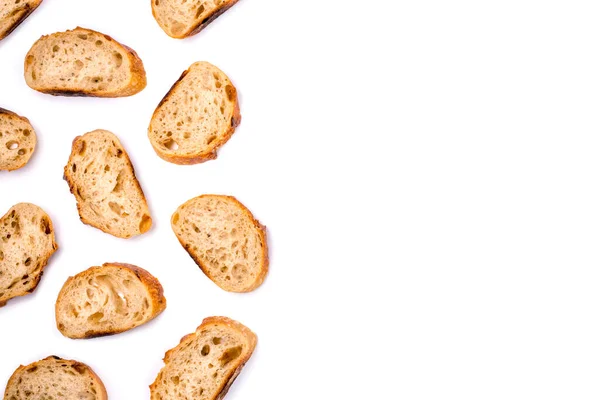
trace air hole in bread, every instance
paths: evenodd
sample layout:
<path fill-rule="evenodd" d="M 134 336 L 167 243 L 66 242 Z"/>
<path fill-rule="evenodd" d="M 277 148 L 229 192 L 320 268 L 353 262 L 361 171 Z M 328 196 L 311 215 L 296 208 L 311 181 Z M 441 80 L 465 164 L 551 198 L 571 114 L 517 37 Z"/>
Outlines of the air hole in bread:
<path fill-rule="evenodd" d="M 52 233 L 49 220 L 44 215 L 41 220 L 40 227 L 41 231 L 45 233 L 47 235 L 51 233 Z"/>
<path fill-rule="evenodd" d="M 207 138 L 206 144 L 209 145 L 217 139 L 216 135 L 212 135 Z M 223 109 L 222 107 L 221 109 Z"/>
<path fill-rule="evenodd" d="M 26 266 L 29 266 L 30 265 L 32 260 L 31 257 L 28 257 L 24 262 L 25 267 Z"/>
<path fill-rule="evenodd" d="M 105 315 L 101 312 L 97 312 L 92 314 L 88 317 L 88 321 L 91 323 L 97 324 L 104 316 Z"/>
<path fill-rule="evenodd" d="M 171 139 L 169 139 L 165 141 L 164 140 L 163 145 L 164 147 L 172 151 L 175 151 L 179 149 L 179 145 L 178 144 L 175 140 Z"/>
<path fill-rule="evenodd" d="M 221 363 L 221 367 L 223 367 L 240 356 L 242 352 L 242 346 L 235 346 L 237 347 L 230 348 L 226 350 L 223 354 L 220 359 Z"/>
<path fill-rule="evenodd" d="M 88 35 L 84 34 L 78 34 L 77 37 L 83 40 L 87 40 L 88 39 Z"/>
<path fill-rule="evenodd" d="M 179 215 L 180 214 L 176 213 L 173 215 L 172 222 L 173 224 L 177 224 L 179 221 Z"/>
<path fill-rule="evenodd" d="M 232 102 L 235 100 L 236 92 L 236 91 L 234 87 L 230 85 L 226 85 L 225 90 L 229 101 Z"/>
<path fill-rule="evenodd" d="M 220 337 L 214 337 L 212 340 L 213 344 L 218 345 L 220 344 L 222 340 L 221 339 Z"/>
<path fill-rule="evenodd" d="M 122 65 L 123 59 L 123 55 L 117 52 L 113 52 L 113 56 L 116 67 L 118 68 Z"/>
<path fill-rule="evenodd" d="M 4 259 L 4 254 L 1 250 L 0 252 L 0 261 L 3 261 Z"/>
<path fill-rule="evenodd" d="M 22 156 L 22 155 L 26 154 L 26 150 L 24 149 L 19 149 L 17 153 Z"/>
<path fill-rule="evenodd" d="M 200 6 L 197 11 L 196 14 L 195 19 L 199 18 L 201 14 L 205 11 L 205 9 L 204 5 L 200 5 Z"/>
<path fill-rule="evenodd" d="M 191 133 L 189 132 L 185 132 L 183 136 L 184 136 L 185 139 L 189 139 L 191 137 Z"/>
<path fill-rule="evenodd" d="M 82 140 L 78 142 L 78 147 L 77 151 L 79 155 L 84 155 L 87 145 L 85 141 L 83 140 Z"/>
<path fill-rule="evenodd" d="M 27 137 L 28 136 L 30 135 L 30 131 L 29 129 L 25 129 L 24 131 L 23 129 L 23 135 Z"/>
<path fill-rule="evenodd" d="M 175 385 L 179 385 L 180 381 L 180 380 L 179 376 L 173 376 L 172 378 L 171 376 L 171 380 Z"/>
<path fill-rule="evenodd" d="M 105 165 L 104 170 L 106 172 L 110 171 L 110 167 L 109 165 Z"/>
<path fill-rule="evenodd" d="M 95 45 L 99 47 L 103 45 L 103 42 L 101 40 L 97 40 L 95 43 Z"/>
<path fill-rule="evenodd" d="M 210 352 L 210 346 L 208 345 L 204 345 L 201 350 L 201 354 L 204 356 L 208 355 Z"/>
<path fill-rule="evenodd" d="M 139 229 L 141 233 L 143 233 L 147 232 L 150 228 L 152 224 L 152 221 L 150 216 L 145 214 L 142 218 L 139 225 Z"/>
<path fill-rule="evenodd" d="M 60 48 L 58 45 L 54 45 L 52 49 L 53 52 L 58 52 Z"/>
<path fill-rule="evenodd" d="M 76 70 L 80 70 L 84 67 L 84 63 L 80 60 L 75 60 L 74 62 Z"/>
<path fill-rule="evenodd" d="M 15 150 L 19 147 L 19 143 L 17 141 L 11 140 L 6 143 L 6 147 L 10 150 Z"/>

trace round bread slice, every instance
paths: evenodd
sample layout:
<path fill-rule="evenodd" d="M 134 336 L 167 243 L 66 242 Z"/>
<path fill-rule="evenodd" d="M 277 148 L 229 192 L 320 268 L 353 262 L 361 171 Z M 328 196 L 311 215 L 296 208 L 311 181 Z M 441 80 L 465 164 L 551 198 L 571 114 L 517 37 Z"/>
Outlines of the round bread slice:
<path fill-rule="evenodd" d="M 148 131 L 150 141 L 156 153 L 165 160 L 177 164 L 196 164 L 217 158 L 217 150 L 228 141 L 241 121 L 237 91 L 227 76 L 215 66 L 207 62 L 196 62 L 185 71 L 159 104 L 152 117 Z"/>
<path fill-rule="evenodd" d="M 221 288 L 231 292 L 249 292 L 261 285 L 268 271 L 268 255 L 266 229 L 251 213 L 246 207 L 233 197 L 220 195 L 202 195 L 188 201 L 179 207 L 171 218 L 172 228 L 180 243 L 207 276 Z"/>
<path fill-rule="evenodd" d="M 147 271 L 134 265 L 117 263 L 106 263 L 99 267 L 92 267 L 68 279 L 59 293 L 55 308 L 57 328 L 64 336 L 75 339 L 87 338 L 117 334 L 129 330 L 146 323 L 158 316 L 166 307 L 166 300 L 163 294 L 163 289 L 159 281 Z"/>
<path fill-rule="evenodd" d="M 27 164 L 35 149 L 37 141 L 36 134 L 28 119 L 6 109 L 0 108 L 0 170 L 12 171 L 21 168 Z"/>
<path fill-rule="evenodd" d="M 108 398 L 104 384 L 91 368 L 85 364 L 77 361 L 62 359 L 56 356 L 52 356 L 25 366 L 18 367 L 8 381 L 4 396 L 5 400 L 59 399 L 64 400 L 107 400 Z"/>
<path fill-rule="evenodd" d="M 42 36 L 32 47 L 25 57 L 25 80 L 32 89 L 53 95 L 107 97 L 121 97 L 134 95 L 146 87 L 146 75 L 142 61 L 134 50 L 116 41 L 109 36 L 89 29 L 77 27 L 73 30 Z"/>

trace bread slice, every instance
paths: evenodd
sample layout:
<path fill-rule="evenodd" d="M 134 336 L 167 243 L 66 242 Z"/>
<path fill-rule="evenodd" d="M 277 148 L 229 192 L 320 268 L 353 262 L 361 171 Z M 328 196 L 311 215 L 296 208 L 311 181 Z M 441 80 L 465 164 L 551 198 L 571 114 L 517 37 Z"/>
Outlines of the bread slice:
<path fill-rule="evenodd" d="M 50 218 L 40 207 L 27 203 L 19 203 L 12 207 L 0 220 L 0 307 L 5 305 L 8 300 L 18 296 L 23 296 L 33 292 L 39 283 L 45 266 L 58 247 L 55 241 L 54 227 Z"/>
<path fill-rule="evenodd" d="M 151 392 L 151 400 L 222 400 L 231 386 L 254 351 L 257 341 L 256 335 L 249 329 L 240 323 L 225 317 L 210 317 L 205 319 L 195 332 L 182 338 L 180 344 L 166 353 L 164 360 L 165 365 L 150 388 Z"/>
<path fill-rule="evenodd" d="M 50 399 L 73 400 L 107 400 L 107 394 L 104 384 L 91 368 L 85 364 L 77 361 L 62 359 L 56 356 L 52 356 L 25 366 L 19 366 L 8 381 L 4 396 L 4 400 L 35 400 Z"/>
<path fill-rule="evenodd" d="M 37 141 L 36 134 L 28 119 L 0 107 L 0 170 L 6 170 L 11 171 L 21 168 L 27 164 L 35 149 Z"/>
<path fill-rule="evenodd" d="M 196 62 L 185 71 L 162 100 L 153 114 L 148 133 L 152 145 L 157 154 L 165 160 L 177 164 L 196 164 L 217 158 L 217 149 L 227 142 L 241 121 L 237 91 L 226 75 L 216 67 L 206 62 Z"/>
<path fill-rule="evenodd" d="M 152 227 L 152 221 L 144 194 L 135 175 L 134 169 L 127 153 L 116 136 L 111 132 L 104 130 L 96 130 L 75 138 L 69 160 L 64 170 L 64 177 L 77 201 L 77 207 L 82 221 L 116 237 L 127 238 L 145 233 Z"/>
<path fill-rule="evenodd" d="M 166 300 L 163 294 L 163 289 L 159 281 L 147 271 L 134 265 L 117 263 L 106 263 L 99 267 L 92 267 L 68 279 L 60 291 L 55 308 L 57 328 L 66 337 L 77 339 L 117 334 L 134 328 L 152 320 L 166 308 Z"/>
<path fill-rule="evenodd" d="M 180 243 L 207 276 L 221 288 L 231 292 L 249 292 L 261 285 L 268 271 L 268 256 L 266 228 L 257 221 L 248 209 L 233 197 L 218 195 L 202 195 L 188 201 L 179 207 L 171 218 L 172 228 Z"/>
<path fill-rule="evenodd" d="M 195 0 L 191 1 L 163 0 L 151 0 L 153 16 L 165 33 L 174 38 L 182 39 L 197 34 L 218 17 L 234 5 L 239 0 Z"/>
<path fill-rule="evenodd" d="M 15 29 L 40 5 L 43 0 L 0 0 L 0 40 L 6 37 Z"/>
<path fill-rule="evenodd" d="M 134 50 L 116 41 L 109 36 L 95 31 L 78 27 L 74 30 L 43 36 L 32 46 L 25 58 L 25 78 L 28 85 L 34 90 L 54 95 L 108 97 L 121 97 L 134 95 L 146 87 L 146 75 L 142 61 Z"/>

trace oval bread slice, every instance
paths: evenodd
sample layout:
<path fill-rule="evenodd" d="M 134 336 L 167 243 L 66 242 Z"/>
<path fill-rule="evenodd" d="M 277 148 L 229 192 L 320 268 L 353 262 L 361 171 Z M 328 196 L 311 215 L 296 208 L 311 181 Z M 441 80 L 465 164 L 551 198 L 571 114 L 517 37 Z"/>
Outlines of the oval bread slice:
<path fill-rule="evenodd" d="M 0 0 L 0 40 L 6 37 L 24 21 L 42 2 L 42 0 Z"/>
<path fill-rule="evenodd" d="M 188 201 L 179 207 L 171 218 L 172 228 L 180 243 L 207 276 L 221 288 L 231 292 L 249 292 L 261 285 L 268 271 L 268 255 L 266 229 L 251 213 L 246 207 L 233 197 L 220 195 L 202 195 Z"/>
<path fill-rule="evenodd" d="M 221 70 L 207 62 L 196 62 L 185 71 L 161 101 L 154 113 L 148 131 L 150 141 L 156 153 L 165 160 L 177 164 L 196 164 L 217 158 L 217 150 L 228 141 L 241 121 L 237 92 L 230 80 Z"/>
<path fill-rule="evenodd" d="M 164 360 L 165 365 L 159 373 L 155 381 L 150 387 L 152 400 L 222 400 L 231 386 L 254 351 L 257 341 L 256 335 L 249 329 L 240 323 L 225 317 L 210 317 L 205 319 L 195 332 L 182 338 L 180 344 L 166 353 Z"/>
<path fill-rule="evenodd" d="M 107 400 L 107 394 L 104 384 L 91 368 L 85 364 L 77 361 L 62 359 L 56 356 L 52 356 L 25 366 L 18 367 L 8 381 L 4 396 L 5 400 L 59 399 L 64 400 Z"/>
<path fill-rule="evenodd" d="M 146 75 L 142 61 L 134 50 L 116 41 L 109 36 L 92 30 L 79 27 L 73 30 L 42 36 L 32 47 L 25 57 L 25 78 L 28 85 L 34 90 L 54 95 L 106 97 L 121 97 L 134 95 L 146 87 Z"/>
<path fill-rule="evenodd" d="M 57 328 L 64 336 L 75 339 L 111 335 L 127 331 L 150 321 L 160 314 L 166 307 L 166 300 L 163 294 L 163 289 L 159 281 L 147 271 L 134 265 L 117 263 L 106 263 L 99 267 L 92 267 L 68 279 L 59 293 L 55 308 Z"/>
<path fill-rule="evenodd" d="M 50 217 L 38 206 L 27 203 L 19 203 L 11 208 L 0 220 L 0 306 L 5 305 L 7 301 L 15 297 L 30 294 L 35 290 L 40 280 L 45 266 L 58 247 L 55 241 L 54 228 Z"/>
<path fill-rule="evenodd" d="M 35 149 L 37 141 L 36 134 L 28 119 L 6 109 L 0 108 L 0 170 L 12 171 L 21 168 L 27 164 Z"/>
<path fill-rule="evenodd" d="M 76 199 L 78 211 L 82 221 L 116 237 L 127 238 L 145 233 L 152 227 L 152 221 L 145 197 L 137 179 L 129 157 L 119 140 L 113 133 L 105 130 L 96 130 L 75 138 L 69 160 L 64 170 L 64 177 Z"/>

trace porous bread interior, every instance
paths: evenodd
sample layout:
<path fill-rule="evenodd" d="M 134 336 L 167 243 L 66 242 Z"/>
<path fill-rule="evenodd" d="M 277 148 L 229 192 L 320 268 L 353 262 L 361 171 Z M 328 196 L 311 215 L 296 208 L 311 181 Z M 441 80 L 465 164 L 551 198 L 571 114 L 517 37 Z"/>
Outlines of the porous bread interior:
<path fill-rule="evenodd" d="M 20 168 L 25 165 L 33 154 L 36 144 L 36 135 L 31 125 L 24 119 L 12 114 L 0 112 L 0 170 L 12 170 Z"/>
<path fill-rule="evenodd" d="M 197 26 L 201 24 L 216 10 L 230 2 L 227 0 L 192 0 L 188 1 L 174 0 L 152 0 L 155 17 L 159 23 L 171 36 L 180 37 L 188 35 Z"/>

